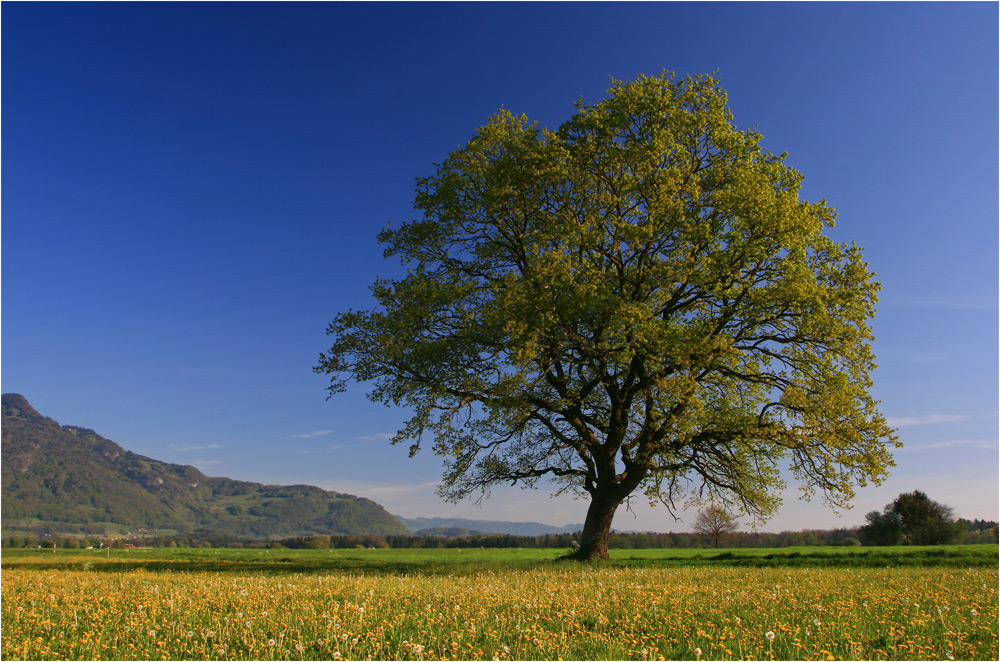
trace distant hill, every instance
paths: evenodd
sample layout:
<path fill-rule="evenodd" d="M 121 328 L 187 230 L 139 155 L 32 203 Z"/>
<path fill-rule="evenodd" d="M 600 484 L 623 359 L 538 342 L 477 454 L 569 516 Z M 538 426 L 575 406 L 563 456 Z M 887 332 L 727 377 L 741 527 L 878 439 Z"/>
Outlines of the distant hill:
<path fill-rule="evenodd" d="M 476 520 L 457 518 L 420 518 L 410 519 L 396 516 L 411 532 L 423 535 L 450 535 L 440 531 L 467 531 L 486 534 L 505 534 L 527 536 L 534 536 L 549 534 L 571 533 L 582 530 L 583 524 L 573 524 L 561 527 L 554 526 L 533 522 L 516 522 Z"/>
<path fill-rule="evenodd" d="M 21 394 L 2 395 L 2 463 L 0 467 L 0 515 L 5 532 L 105 534 L 144 529 L 258 538 L 322 534 L 407 535 L 407 528 L 374 501 L 304 485 L 274 486 L 206 476 L 194 467 L 162 462 L 127 451 L 90 429 L 60 424 L 39 414 Z"/>

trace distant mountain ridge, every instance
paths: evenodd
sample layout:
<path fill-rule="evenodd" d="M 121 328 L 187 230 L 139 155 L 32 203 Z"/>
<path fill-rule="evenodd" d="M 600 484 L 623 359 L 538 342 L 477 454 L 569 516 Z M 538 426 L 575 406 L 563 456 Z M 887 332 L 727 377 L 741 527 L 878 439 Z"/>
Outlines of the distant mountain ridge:
<path fill-rule="evenodd" d="M 396 516 L 411 532 L 416 533 L 426 530 L 445 530 L 449 529 L 464 530 L 486 534 L 504 534 L 526 536 L 535 536 L 549 534 L 573 533 L 582 530 L 584 524 L 573 524 L 560 527 L 534 522 L 517 522 L 482 520 L 475 520 L 459 518 L 405 518 Z"/>
<path fill-rule="evenodd" d="M 100 534 L 126 530 L 173 530 L 179 532 L 259 538 L 321 534 L 408 535 L 407 527 L 372 500 L 304 485 L 274 486 L 207 476 L 194 467 L 166 463 L 127 451 L 88 428 L 64 426 L 38 413 L 21 394 L 2 395 L 2 464 L 0 468 L 1 517 L 5 532 L 21 531 Z"/>

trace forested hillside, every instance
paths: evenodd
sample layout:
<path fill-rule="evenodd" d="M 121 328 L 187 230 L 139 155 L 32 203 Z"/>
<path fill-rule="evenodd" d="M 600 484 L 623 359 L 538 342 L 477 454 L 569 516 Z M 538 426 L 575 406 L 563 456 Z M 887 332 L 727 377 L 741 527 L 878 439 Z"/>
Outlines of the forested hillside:
<path fill-rule="evenodd" d="M 36 412 L 21 394 L 2 395 L 2 516 L 4 531 L 43 534 L 67 533 L 106 534 L 141 530 L 186 532 L 259 538 L 278 536 L 324 534 L 385 535 L 408 533 L 406 527 L 374 501 L 305 485 L 272 486 L 207 476 L 194 467 L 170 464 L 132 453 L 89 429 L 61 424 Z"/>

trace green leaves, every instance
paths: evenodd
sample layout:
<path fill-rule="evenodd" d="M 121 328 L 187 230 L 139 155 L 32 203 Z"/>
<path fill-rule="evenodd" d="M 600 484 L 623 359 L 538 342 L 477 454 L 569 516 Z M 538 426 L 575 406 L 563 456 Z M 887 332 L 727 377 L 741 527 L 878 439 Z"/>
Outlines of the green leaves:
<path fill-rule="evenodd" d="M 762 517 L 776 509 L 781 465 L 787 459 L 807 490 L 818 490 L 832 503 L 845 504 L 855 483 L 884 478 L 894 438 L 868 392 L 874 367 L 869 323 L 879 289 L 856 247 L 837 244 L 822 234 L 836 215 L 826 203 L 799 200 L 800 174 L 761 147 L 758 131 L 736 129 L 717 80 L 707 75 L 678 79 L 667 73 L 614 84 L 606 100 L 584 105 L 555 132 L 502 109 L 418 185 L 415 205 L 423 217 L 379 234 L 388 256 L 397 256 L 412 268 L 406 278 L 375 283 L 376 311 L 340 314 L 329 328 L 335 342 L 316 370 L 332 376 L 331 393 L 342 389 L 349 378 L 372 383 L 371 398 L 414 410 L 414 417 L 398 437 L 420 443 L 421 435 L 433 436 L 435 451 L 446 457 L 445 494 L 459 499 L 501 481 L 532 482 L 543 476 L 615 504 L 641 485 L 670 504 L 684 495 L 714 499 Z"/>

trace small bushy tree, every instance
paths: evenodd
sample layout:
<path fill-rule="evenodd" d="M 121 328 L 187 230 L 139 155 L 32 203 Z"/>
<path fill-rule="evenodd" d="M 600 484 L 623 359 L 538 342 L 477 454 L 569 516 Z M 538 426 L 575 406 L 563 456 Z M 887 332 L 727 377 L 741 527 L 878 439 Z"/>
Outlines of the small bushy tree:
<path fill-rule="evenodd" d="M 861 527 L 859 532 L 866 544 L 875 545 L 926 545 L 949 544 L 959 541 L 964 532 L 964 528 L 960 523 L 956 522 L 951 508 L 932 500 L 922 491 L 901 494 L 880 513 L 873 511 L 866 516 L 867 525 Z"/>
<path fill-rule="evenodd" d="M 926 494 L 920 491 L 902 494 L 892 503 L 892 510 L 899 515 L 907 544 L 920 545 L 949 544 L 956 541 L 963 533 L 962 528 L 955 520 L 953 511 L 950 507 L 931 500 Z"/>
<path fill-rule="evenodd" d="M 719 548 L 721 543 L 728 542 L 736 532 L 739 526 L 737 521 L 726 510 L 720 506 L 713 504 L 699 512 L 694 525 L 694 531 L 712 540 L 715 548 Z"/>
<path fill-rule="evenodd" d="M 329 549 L 331 545 L 331 535 L 319 534 L 306 539 L 304 542 L 303 547 L 307 549 Z"/>
<path fill-rule="evenodd" d="M 866 524 L 859 528 L 859 534 L 864 545 L 881 546 L 900 545 L 904 539 L 901 522 L 899 516 L 890 510 L 883 513 L 876 511 L 869 512 L 866 516 Z"/>

